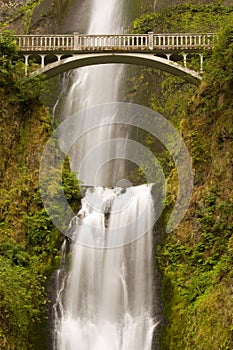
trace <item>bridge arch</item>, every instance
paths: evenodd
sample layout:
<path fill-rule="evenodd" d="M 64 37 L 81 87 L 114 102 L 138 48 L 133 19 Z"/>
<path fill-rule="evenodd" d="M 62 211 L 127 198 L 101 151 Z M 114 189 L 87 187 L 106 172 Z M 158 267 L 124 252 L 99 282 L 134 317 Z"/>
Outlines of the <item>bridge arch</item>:
<path fill-rule="evenodd" d="M 68 58 L 60 60 L 56 62 L 51 63 L 41 68 L 36 70 L 35 74 L 44 74 L 47 79 L 51 78 L 57 75 L 65 72 L 70 70 L 86 66 L 105 64 L 117 63 L 124 64 L 129 64 L 145 66 L 152 68 L 158 69 L 182 78 L 187 81 L 196 85 L 198 85 L 202 78 L 200 74 L 194 71 L 182 66 L 177 63 L 167 59 L 157 56 L 153 54 L 129 53 L 92 53 L 88 54 L 78 54 Z"/>

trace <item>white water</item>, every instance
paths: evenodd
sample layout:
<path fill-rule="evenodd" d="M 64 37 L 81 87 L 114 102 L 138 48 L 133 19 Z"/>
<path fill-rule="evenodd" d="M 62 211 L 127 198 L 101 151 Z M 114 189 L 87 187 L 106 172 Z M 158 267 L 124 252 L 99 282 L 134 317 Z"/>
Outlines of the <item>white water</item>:
<path fill-rule="evenodd" d="M 123 74 L 123 65 L 115 65 L 114 64 L 97 66 L 85 67 L 75 71 L 72 78 L 72 84 L 67 96 L 63 109 L 66 116 L 71 116 L 78 111 L 109 102 L 114 102 L 118 101 L 119 89 L 120 84 Z M 115 126 L 102 127 L 85 134 L 85 125 L 81 125 L 84 135 L 71 149 L 69 154 L 71 159 L 71 167 L 72 171 L 79 171 L 81 174 L 81 179 L 85 184 L 90 185 L 114 186 L 121 178 L 124 170 L 121 162 L 114 161 L 111 165 L 107 165 L 105 170 L 100 172 L 97 178 L 93 179 L 92 183 L 87 184 L 85 180 L 90 172 L 90 167 L 78 169 L 87 151 L 96 146 L 109 139 L 128 136 L 126 129 L 124 133 Z M 90 24 L 87 33 L 94 34 L 120 34 L 123 30 L 122 16 L 123 8 L 123 0 L 93 0 L 92 11 L 90 15 Z M 97 156 L 96 162 L 98 165 L 101 161 Z M 114 167 L 114 171 L 112 171 L 112 164 Z M 111 176 L 108 175 L 111 171 Z"/>
<path fill-rule="evenodd" d="M 123 189 L 119 187 L 112 189 L 99 186 L 113 186 L 122 178 L 125 164 L 114 162 L 109 166 L 105 166 L 93 180 L 87 185 L 97 186 L 88 189 L 82 203 L 82 207 L 77 216 L 73 229 L 72 238 L 74 242 L 80 239 L 88 246 L 82 246 L 76 242 L 71 244 L 71 265 L 68 273 L 62 267 L 57 273 L 58 282 L 55 308 L 54 350 L 150 350 L 152 345 L 152 336 L 155 325 L 153 317 L 153 302 L 152 233 L 151 228 L 153 223 L 154 211 L 151 193 L 151 186 L 145 185 Z M 122 66 L 111 65 L 86 68 L 73 72 L 72 83 L 64 107 L 64 113 L 68 116 L 94 105 L 117 101 L 123 70 Z M 89 33 L 121 33 L 123 24 L 121 22 L 123 7 L 123 0 L 93 0 L 92 12 L 90 19 Z M 117 137 L 127 137 L 127 130 L 111 125 L 107 128 L 103 126 L 86 135 L 70 149 L 71 165 L 73 171 L 78 170 L 81 162 L 88 150 L 104 141 Z M 83 182 L 89 177 L 93 164 L 87 164 L 81 172 L 81 178 Z M 63 248 L 64 261 L 66 257 L 66 242 Z M 111 249 L 100 248 L 108 245 L 116 247 Z M 101 158 L 96 157 L 97 165 Z M 80 126 L 85 132 L 85 125 Z M 134 241 L 136 236 L 141 238 Z M 135 242 L 129 244 L 125 244 L 131 241 Z"/>

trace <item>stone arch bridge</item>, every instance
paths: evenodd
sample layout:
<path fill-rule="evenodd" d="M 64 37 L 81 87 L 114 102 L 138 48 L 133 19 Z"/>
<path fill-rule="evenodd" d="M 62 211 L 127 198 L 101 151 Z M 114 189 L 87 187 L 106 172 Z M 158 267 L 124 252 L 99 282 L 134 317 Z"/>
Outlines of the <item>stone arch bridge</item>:
<path fill-rule="evenodd" d="M 31 60 L 39 64 L 39 68 L 35 69 L 37 74 L 44 74 L 47 79 L 69 70 L 89 65 L 93 65 L 113 63 L 118 63 L 142 65 L 162 70 L 185 79 L 194 84 L 198 84 L 201 79 L 201 75 L 203 71 L 204 51 L 211 50 L 217 39 L 217 35 L 213 33 L 208 33 L 188 34 L 190 33 L 157 34 L 150 32 L 146 34 L 99 35 L 81 34 L 77 33 L 62 35 L 21 35 L 15 36 L 16 42 L 24 58 L 26 66 L 26 71 Z M 198 55 L 199 59 L 199 69 L 196 71 L 188 68 L 187 63 L 191 55 Z"/>

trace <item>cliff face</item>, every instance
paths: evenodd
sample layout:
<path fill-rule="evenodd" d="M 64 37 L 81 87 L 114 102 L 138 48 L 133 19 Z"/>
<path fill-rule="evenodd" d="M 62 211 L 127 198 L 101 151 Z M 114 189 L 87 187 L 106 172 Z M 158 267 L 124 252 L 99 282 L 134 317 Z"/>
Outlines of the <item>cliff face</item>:
<path fill-rule="evenodd" d="M 141 17 L 134 22 L 135 33 L 156 29 L 166 31 L 172 28 L 174 32 L 185 31 L 191 26 L 193 31 L 206 31 L 207 25 L 213 30 L 225 28 L 219 37 L 219 41 L 211 54 L 205 56 L 205 72 L 203 81 L 197 89 L 177 78 L 169 76 L 163 73 L 143 68 L 131 82 L 132 99 L 149 106 L 168 118 L 183 137 L 192 158 L 194 174 L 194 189 L 191 204 L 182 222 L 175 231 L 168 235 L 162 233 L 157 252 L 157 262 L 162 275 L 161 295 L 164 306 L 164 315 L 160 336 L 160 349 L 165 350 L 183 349 L 192 350 L 233 349 L 232 325 L 232 299 L 233 295 L 232 282 L 233 245 L 233 191 L 233 118 L 232 90 L 233 84 L 233 60 L 232 25 L 233 9 L 211 4 L 207 7 L 203 5 L 196 6 L 188 5 L 174 7 L 172 11 L 163 11 L 159 14 L 150 13 Z M 161 225 L 163 227 L 177 198 L 178 182 L 176 171 L 166 154 L 162 156 L 164 168 L 169 167 L 168 186 L 168 195 L 165 202 L 166 208 Z M 189 68 L 198 67 L 199 59 L 194 57 L 188 63 Z"/>
<path fill-rule="evenodd" d="M 55 269 L 59 261 L 60 245 L 64 237 L 53 225 L 45 210 L 41 199 L 39 185 L 39 171 L 41 159 L 45 145 L 52 132 L 52 123 L 48 110 L 41 101 L 42 96 L 46 91 L 46 86 L 40 77 L 26 77 L 23 66 L 16 49 L 14 39 L 8 32 L 4 32 L 1 39 L 0 46 L 0 154 L 1 161 L 0 174 L 1 195 L 0 200 L 0 330 L 0 348 L 4 350 L 21 350 L 36 349 L 43 350 L 47 348 L 50 335 L 48 328 L 48 310 L 50 306 L 50 301 L 46 291 L 48 287 L 47 280 Z M 76 177 L 70 173 L 68 163 L 65 163 L 60 188 L 50 188 L 52 194 L 56 196 L 64 191 L 70 204 L 74 206 L 75 212 L 79 203 L 79 193 Z M 75 203 L 70 203 L 75 196 Z"/>
<path fill-rule="evenodd" d="M 55 241 L 57 236 L 52 244 L 54 252 L 46 253 L 45 242 L 45 232 L 52 234 L 50 225 L 46 218 L 46 214 L 34 198 L 38 190 L 38 170 L 43 147 L 51 127 L 47 110 L 34 101 L 34 106 L 25 105 L 19 101 L 15 93 L 1 87 L 0 92 L 1 99 L 0 106 L 0 117 L 1 121 L 0 134 L 1 179 L 0 220 L 0 266 L 1 281 L 0 286 L 0 349 L 21 349 L 46 349 L 46 316 L 47 300 L 45 290 L 48 272 L 54 263 L 55 252 L 57 250 Z M 36 239 L 36 232 L 40 232 L 38 237 Z"/>
<path fill-rule="evenodd" d="M 233 140 L 233 95 L 233 59 L 232 34 L 230 30 L 222 37 L 221 46 L 216 48 L 214 54 L 206 60 L 206 74 L 200 87 L 196 88 L 176 78 L 148 69 L 141 68 L 132 79 L 130 93 L 135 101 L 155 109 L 168 118 L 184 138 L 192 157 L 195 176 L 195 187 L 190 207 L 181 225 L 169 236 L 163 235 L 157 254 L 157 261 L 162 277 L 161 297 L 164 305 L 164 325 L 161 329 L 160 346 L 161 350 L 194 350 L 233 349 L 232 322 L 232 285 L 233 241 L 232 237 L 233 205 L 233 162 L 232 146 Z M 61 237 L 51 223 L 43 208 L 38 191 L 38 174 L 41 154 L 52 127 L 48 111 L 39 100 L 39 87 L 36 83 L 25 90 L 14 69 L 9 76 L 0 64 L 0 159 L 1 190 L 0 215 L 0 348 L 6 350 L 46 349 L 48 336 L 46 307 L 50 304 L 46 292 L 46 279 L 57 265 Z M 81 11 L 77 1 L 50 1 L 32 2 L 33 1 L 1 1 L 4 20 L 8 18 L 11 27 L 18 32 L 44 33 L 67 32 L 78 30 L 85 31 L 87 24 L 83 12 L 90 2 L 82 2 Z M 143 32 L 149 21 L 150 29 L 177 30 L 188 30 L 192 24 L 193 30 L 206 30 L 206 25 L 216 29 L 227 23 L 226 16 L 231 15 L 232 9 L 194 7 L 176 8 L 155 18 L 150 14 L 135 21 L 134 31 Z M 177 183 L 175 170 L 169 165 L 168 193 L 164 223 L 176 198 Z M 168 1 L 148 1 L 140 1 L 141 13 L 170 6 Z M 68 26 L 78 16 L 78 25 Z M 19 15 L 14 12 L 23 6 L 27 5 Z M 27 94 L 36 87 L 38 94 Z M 32 14 L 28 23 L 25 13 Z M 198 61 L 189 60 L 190 67 Z M 231 0 L 223 3 L 233 5 Z M 162 24 L 158 27 L 158 17 Z M 207 0 L 200 3 L 207 4 Z"/>
<path fill-rule="evenodd" d="M 80 0 L 16 0 L 8 1 L 2 0 L 0 3 L 1 14 L 0 19 L 2 23 L 9 22 L 9 27 L 19 34 L 25 33 L 39 33 L 43 34 L 58 33 L 72 33 L 76 31 L 83 33 L 85 32 L 88 25 L 88 21 L 85 14 L 91 11 L 92 2 L 89 0 L 84 1 Z M 176 5 L 186 4 L 188 1 L 174 0 L 172 3 L 167 0 L 137 0 L 131 7 L 126 9 L 132 15 L 131 20 L 143 13 L 146 13 L 152 11 L 158 11 L 162 9 L 170 8 Z M 188 4 L 213 4 L 213 2 L 208 0 L 190 0 Z M 233 5 L 233 0 L 223 0 L 221 5 L 226 6 Z"/>

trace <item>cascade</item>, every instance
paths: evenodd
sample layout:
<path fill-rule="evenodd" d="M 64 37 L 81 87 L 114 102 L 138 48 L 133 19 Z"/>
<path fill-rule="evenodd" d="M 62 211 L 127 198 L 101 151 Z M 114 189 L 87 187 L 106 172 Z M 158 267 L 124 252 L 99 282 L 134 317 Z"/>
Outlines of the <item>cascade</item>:
<path fill-rule="evenodd" d="M 57 295 L 54 309 L 53 350 L 151 350 L 153 333 L 155 325 L 153 306 L 153 285 L 152 230 L 154 211 L 151 189 L 152 185 L 142 185 L 134 187 L 121 187 L 125 171 L 125 163 L 117 158 L 124 153 L 124 142 L 113 151 L 110 144 L 107 159 L 115 159 L 102 167 L 102 158 L 97 156 L 90 162 L 83 161 L 88 151 L 108 140 L 119 138 L 127 140 L 129 129 L 113 124 L 114 116 L 110 115 L 108 126 L 102 126 L 89 132 L 85 132 L 86 125 L 80 125 L 83 131 L 83 136 L 70 148 L 69 153 L 72 171 L 78 171 L 80 179 L 87 187 L 80 211 L 72 222 L 71 243 L 64 242 L 62 249 L 63 261 L 61 268 L 57 272 Z M 64 116 L 70 116 L 81 110 L 97 105 L 119 101 L 119 92 L 124 70 L 122 65 L 103 65 L 105 66 L 86 67 L 73 72 L 63 109 Z M 123 29 L 123 0 L 93 0 L 89 23 L 88 33 L 121 33 Z M 68 272 L 66 266 L 68 244 L 69 245 L 71 260 Z M 97 174 L 92 174 L 92 169 L 97 169 L 100 162 L 100 169 Z M 61 135 L 63 143 L 66 135 Z M 80 239 L 87 244 L 79 244 Z"/>

